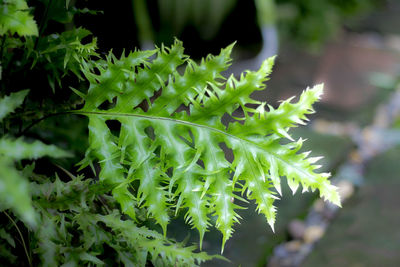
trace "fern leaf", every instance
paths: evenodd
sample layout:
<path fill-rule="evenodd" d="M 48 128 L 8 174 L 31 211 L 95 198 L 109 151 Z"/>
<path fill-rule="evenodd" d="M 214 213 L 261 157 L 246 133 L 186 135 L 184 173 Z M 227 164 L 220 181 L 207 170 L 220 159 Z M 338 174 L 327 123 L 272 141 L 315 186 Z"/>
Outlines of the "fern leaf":
<path fill-rule="evenodd" d="M 0 35 L 3 35 L 8 32 L 12 34 L 16 33 L 21 36 L 38 36 L 38 30 L 36 22 L 27 10 L 28 8 L 27 4 L 25 0 L 18 0 L 16 1 L 2 1 L 0 4 Z"/>
<path fill-rule="evenodd" d="M 15 109 L 22 104 L 25 98 L 29 92 L 29 90 L 23 90 L 16 93 L 12 93 L 8 96 L 3 97 L 0 101 L 0 122 L 10 113 L 14 112 Z"/>
<path fill-rule="evenodd" d="M 71 154 L 60 149 L 53 145 L 46 145 L 38 141 L 30 144 L 25 142 L 21 139 L 12 140 L 4 137 L 0 139 L 0 209 L 7 209 L 11 208 L 27 223 L 32 226 L 36 225 L 35 213 L 32 206 L 28 181 L 20 172 L 15 169 L 14 164 L 14 160 L 29 159 L 34 159 L 45 156 L 50 156 L 55 158 L 71 156 Z"/>
<path fill-rule="evenodd" d="M 188 105 L 191 99 L 195 98 L 197 95 L 199 90 L 201 90 L 209 84 L 218 85 L 218 79 L 223 79 L 220 73 L 228 68 L 230 64 L 230 54 L 233 47 L 233 44 L 222 50 L 218 56 L 212 56 L 210 55 L 198 65 L 193 60 L 186 60 L 187 66 L 184 75 L 180 75 L 176 71 L 170 78 L 172 82 L 167 84 L 167 85 L 163 90 L 163 94 L 154 101 L 149 111 L 150 114 L 157 114 L 164 113 L 171 114 L 182 104 Z"/>
<path fill-rule="evenodd" d="M 255 114 L 255 116 L 247 116 L 244 125 L 232 124 L 230 126 L 230 131 L 238 135 L 244 136 L 254 134 L 260 134 L 262 135 L 275 133 L 282 137 L 288 138 L 289 140 L 293 140 L 287 131 L 290 127 L 294 127 L 298 124 L 305 125 L 307 120 L 306 115 L 314 113 L 312 106 L 312 104 L 319 100 L 323 90 L 323 85 L 319 84 L 312 89 L 307 88 L 302 94 L 298 102 L 296 103 L 291 103 L 292 98 L 284 101 L 280 104 L 279 108 L 275 109 L 271 106 L 269 106 L 269 111 L 265 111 L 265 103 L 263 103 L 256 109 L 249 110 Z"/>
<path fill-rule="evenodd" d="M 118 233 L 123 240 L 132 248 L 136 250 L 135 253 L 137 258 L 133 260 L 137 264 L 144 266 L 146 262 L 146 257 L 148 253 L 151 261 L 155 266 L 167 266 L 173 263 L 178 266 L 196 266 L 205 261 L 215 258 L 226 259 L 219 256 L 210 256 L 205 253 L 206 252 L 194 253 L 195 246 L 184 247 L 178 243 L 172 242 L 156 232 L 145 227 L 139 227 L 129 220 L 124 221 L 115 213 L 106 216 L 98 215 L 97 220 L 103 223 Z M 143 258 L 138 255 L 144 254 Z"/>
<path fill-rule="evenodd" d="M 82 41 L 91 35 L 91 32 L 83 28 L 77 28 L 71 30 L 62 32 L 61 34 L 55 33 L 48 36 L 44 37 L 43 41 L 39 42 L 37 48 L 40 52 L 34 51 L 34 59 L 33 66 L 37 64 L 46 66 L 47 76 L 49 83 L 54 93 L 56 82 L 60 88 L 62 87 L 61 82 L 63 77 L 71 73 L 73 73 L 79 80 L 83 80 L 81 73 L 81 64 L 83 60 L 90 60 L 90 58 L 98 58 L 98 54 L 94 51 L 97 49 L 97 38 L 92 38 L 91 42 Z"/>
<path fill-rule="evenodd" d="M 14 167 L 12 161 L 2 156 L 0 159 L 0 210 L 11 209 L 25 222 L 32 226 L 36 225 L 36 216 L 31 204 L 31 200 L 29 194 L 29 185 L 27 181 Z"/>
<path fill-rule="evenodd" d="M 313 113 L 312 104 L 319 99 L 322 92 L 322 85 L 304 91 L 297 103 L 287 100 L 276 109 L 265 110 L 265 104 L 249 97 L 254 90 L 263 90 L 273 65 L 274 58 L 267 59 L 258 71 L 247 71 L 238 80 L 232 76 L 225 80 L 220 73 L 228 68 L 230 61 L 229 56 L 233 46 L 222 49 L 220 55 L 207 57 L 197 64 L 184 55 L 181 43 L 177 41 L 171 48 L 156 49 L 157 57 L 151 61 L 149 53 L 137 51 L 118 60 L 110 55 L 106 65 L 100 61 L 96 69 L 87 68 L 83 71 L 91 84 L 87 94 L 83 96 L 86 105 L 75 113 L 87 115 L 89 119 L 89 148 L 82 167 L 98 161 L 101 167 L 100 180 L 113 186 L 113 194 L 127 214 L 135 219 L 135 205 L 147 210 L 147 215 L 161 225 L 165 233 L 171 213 L 184 209 L 186 222 L 199 231 L 201 247 L 202 239 L 210 224 L 210 216 L 216 215 L 216 226 L 223 235 L 222 248 L 233 232 L 233 226 L 240 218 L 236 211 L 239 207 L 234 199 L 242 199 L 238 194 L 243 193 L 257 204 L 257 211 L 264 214 L 273 229 L 277 209 L 272 204 L 281 192 L 281 177 L 285 176 L 294 193 L 300 184 L 304 191 L 318 189 L 322 197 L 338 205 L 340 201 L 335 187 L 330 184 L 328 174 L 315 172 L 318 166 L 304 153 L 299 153 L 303 140 L 294 141 L 288 133 L 289 129 L 305 122 L 307 114 Z M 220 120 L 226 114 L 234 119 L 233 112 L 240 107 L 244 111 L 244 118 L 237 118 L 226 126 Z M 222 142 L 233 151 L 234 161 L 228 161 L 221 147 Z M 127 212 L 127 198 L 119 200 L 121 194 L 132 199 L 131 210 Z M 186 62 L 186 69 L 180 73 L 176 68 Z M 288 138 L 291 143 L 281 145 L 282 138 Z M 105 101 L 113 102 L 106 109 L 102 105 Z M 114 128 L 110 123 L 120 126 Z M 142 105 L 147 100 L 147 106 Z"/>
<path fill-rule="evenodd" d="M 24 159 L 35 159 L 46 156 L 50 156 L 56 158 L 67 157 L 71 156 L 71 154 L 53 145 L 46 145 L 39 141 L 36 141 L 32 143 L 27 143 L 20 138 L 14 140 L 4 137 L 0 139 L 0 155 L 4 155 L 11 159 L 17 160 Z"/>

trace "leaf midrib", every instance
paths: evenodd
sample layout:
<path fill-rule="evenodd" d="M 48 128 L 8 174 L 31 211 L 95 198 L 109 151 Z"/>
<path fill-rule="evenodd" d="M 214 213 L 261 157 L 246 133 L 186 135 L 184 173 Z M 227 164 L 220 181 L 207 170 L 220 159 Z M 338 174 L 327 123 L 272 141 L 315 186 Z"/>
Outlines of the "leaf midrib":
<path fill-rule="evenodd" d="M 104 112 L 98 111 L 93 111 L 77 110 L 75 111 L 70 111 L 71 113 L 85 115 L 95 115 L 115 117 L 133 117 L 154 120 L 168 121 L 173 123 L 187 125 L 193 127 L 203 128 L 229 137 L 237 140 L 242 143 L 243 142 L 249 143 L 258 149 L 263 151 L 271 155 L 280 161 L 286 164 L 295 169 L 304 176 L 312 178 L 314 181 L 314 178 L 304 171 L 293 164 L 288 162 L 278 155 L 272 152 L 264 150 L 266 148 L 261 147 L 257 144 L 249 140 L 233 135 L 221 130 L 205 125 L 194 123 L 187 121 L 181 120 L 165 117 L 161 117 L 141 114 L 125 113 Z"/>

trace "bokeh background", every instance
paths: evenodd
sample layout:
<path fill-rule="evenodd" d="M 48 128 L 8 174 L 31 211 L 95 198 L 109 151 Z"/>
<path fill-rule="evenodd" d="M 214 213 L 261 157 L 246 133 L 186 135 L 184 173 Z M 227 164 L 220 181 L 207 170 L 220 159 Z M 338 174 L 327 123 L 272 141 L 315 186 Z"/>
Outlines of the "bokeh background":
<path fill-rule="evenodd" d="M 278 201 L 279 209 L 274 235 L 263 217 L 254 213 L 254 207 L 241 211 L 243 219 L 236 232 L 226 245 L 224 254 L 231 262 L 211 261 L 203 266 L 400 266 L 400 214 L 397 207 L 400 202 L 400 116 L 400 1 L 392 0 L 167 0 L 133 0 L 129 1 L 75 1 L 75 5 L 102 12 L 94 16 L 87 15 L 76 17 L 73 23 L 87 28 L 97 37 L 100 50 L 104 53 L 111 49 L 117 54 L 137 47 L 146 49 L 163 44 L 170 45 L 176 37 L 183 41 L 186 53 L 198 61 L 209 53 L 218 54 L 220 49 L 236 41 L 232 67 L 226 75 L 237 74 L 247 69 L 257 69 L 263 60 L 272 55 L 277 55 L 274 71 L 265 91 L 258 92 L 253 97 L 275 106 L 279 105 L 279 101 L 299 94 L 308 86 L 323 82 L 325 86 L 325 93 L 308 125 L 292 132 L 293 136 L 308 137 L 304 150 L 312 150 L 314 155 L 324 155 L 322 171 L 331 171 L 335 185 L 339 186 L 343 201 L 343 208 L 337 209 L 317 199 L 318 195 L 310 193 L 292 195 L 288 188 L 284 188 L 282 200 Z M 210 231 L 205 238 L 203 249 L 211 253 L 219 253 L 222 236 L 216 231 Z M 188 228 L 180 219 L 170 230 L 178 240 L 188 239 L 188 243 L 197 241 L 197 233 L 193 232 L 187 237 Z"/>

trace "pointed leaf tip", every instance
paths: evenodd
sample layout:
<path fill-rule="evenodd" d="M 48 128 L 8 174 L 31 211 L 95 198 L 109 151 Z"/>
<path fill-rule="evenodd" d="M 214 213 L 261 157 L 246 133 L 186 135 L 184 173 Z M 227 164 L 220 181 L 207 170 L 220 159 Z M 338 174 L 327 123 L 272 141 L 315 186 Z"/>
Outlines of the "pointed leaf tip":
<path fill-rule="evenodd" d="M 83 99 L 85 99 L 86 95 L 78 90 L 72 87 L 69 87 L 73 92 Z"/>
<path fill-rule="evenodd" d="M 324 83 L 321 83 L 316 85 L 311 89 L 310 90 L 314 91 L 318 99 L 322 96 L 324 87 Z"/>
<path fill-rule="evenodd" d="M 236 44 L 237 43 L 235 40 L 234 42 L 227 46 L 224 50 L 225 50 L 229 51 L 229 55 Z"/>
<path fill-rule="evenodd" d="M 269 224 L 273 233 L 275 233 L 274 225 L 274 221 L 269 221 L 268 219 L 268 224 Z"/>
<path fill-rule="evenodd" d="M 264 60 L 261 66 L 260 70 L 263 70 L 267 72 L 268 75 L 272 70 L 273 65 L 274 67 L 275 61 L 276 56 L 272 56 Z"/>

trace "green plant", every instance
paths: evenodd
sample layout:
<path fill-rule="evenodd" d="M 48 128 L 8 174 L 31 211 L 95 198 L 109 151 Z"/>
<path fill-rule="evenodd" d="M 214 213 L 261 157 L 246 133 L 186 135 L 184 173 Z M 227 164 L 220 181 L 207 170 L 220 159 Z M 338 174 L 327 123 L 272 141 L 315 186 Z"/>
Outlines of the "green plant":
<path fill-rule="evenodd" d="M 336 35 L 340 31 L 343 26 L 350 28 L 355 21 L 364 15 L 369 13 L 381 5 L 385 1 L 375 0 L 367 0 L 363 1 L 357 0 L 312 0 L 308 1 L 300 0 L 276 0 L 279 31 L 286 40 L 294 41 L 308 49 L 320 49 L 322 44 Z"/>
<path fill-rule="evenodd" d="M 317 158 L 308 158 L 308 153 L 299 153 L 303 140 L 293 140 L 288 132 L 290 128 L 306 122 L 306 115 L 313 112 L 312 105 L 322 94 L 322 85 L 305 90 L 296 104 L 288 100 L 275 109 L 265 103 L 251 99 L 250 94 L 256 90 L 263 90 L 273 65 L 273 58 L 266 60 L 258 71 L 243 73 L 239 80 L 231 76 L 227 79 L 220 74 L 230 66 L 230 55 L 233 45 L 221 50 L 220 55 L 207 57 L 198 64 L 184 54 L 182 43 L 177 41 L 170 47 L 161 47 L 153 50 L 124 53 L 118 58 L 111 53 L 103 60 L 96 51 L 96 41 L 82 42 L 91 33 L 80 28 L 57 34 L 51 33 L 46 36 L 45 26 L 37 26 L 27 10 L 26 2 L 1 0 L 0 11 L 7 15 L 11 12 L 24 12 L 24 19 L 17 20 L 20 28 L 12 28 L 16 22 L 1 21 L 2 36 L 1 63 L 3 68 L 0 117 L 3 133 L 0 139 L 0 207 L 2 219 L 0 225 L 0 258 L 7 264 L 56 266 L 61 264 L 78 265 L 120 264 L 142 266 L 149 262 L 156 266 L 192 266 L 215 257 L 167 237 L 167 227 L 173 218 L 183 213 L 188 224 L 199 231 L 200 249 L 204 234 L 213 224 L 223 234 L 222 249 L 232 234 L 234 224 L 240 218 L 236 211 L 248 200 L 256 202 L 258 212 L 263 213 L 273 229 L 276 211 L 273 203 L 280 193 L 280 177 L 285 176 L 294 193 L 301 183 L 303 191 L 319 189 L 321 196 L 340 206 L 338 194 L 328 179 L 328 174 L 315 172 Z M 80 157 L 80 142 L 66 138 L 87 127 L 79 128 L 82 118 L 74 115 L 84 115 L 88 120 L 88 146 L 77 175 L 72 174 L 73 168 L 63 169 Z M 46 79 L 33 83 L 24 83 L 20 76 L 31 82 L 31 72 L 36 75 L 45 75 Z M 70 161 L 37 160 L 44 156 L 59 157 L 72 157 Z M 64 128 L 66 132 L 55 135 L 44 130 L 50 124 L 50 129 Z M 69 14 L 71 8 L 66 0 L 64 13 Z M 67 86 L 82 99 L 68 93 Z M 65 120 L 50 120 L 56 116 L 64 116 Z M 233 115 L 235 110 L 242 111 L 242 116 Z M 92 168 L 94 174 L 92 179 L 87 166 Z M 227 157 L 229 150 L 233 153 L 233 158 Z M 46 13 L 54 14 L 50 6 Z M 159 233 L 157 225 L 161 227 L 163 234 Z M 229 116 L 230 122 L 221 119 Z M 60 142 L 63 137 L 70 142 Z M 31 86 L 30 91 L 22 89 Z"/>

